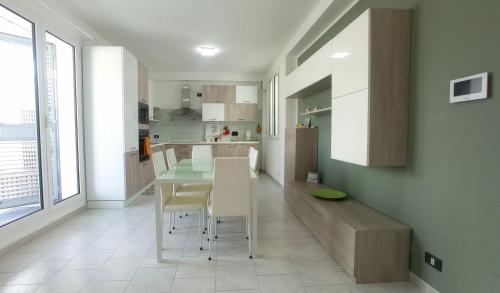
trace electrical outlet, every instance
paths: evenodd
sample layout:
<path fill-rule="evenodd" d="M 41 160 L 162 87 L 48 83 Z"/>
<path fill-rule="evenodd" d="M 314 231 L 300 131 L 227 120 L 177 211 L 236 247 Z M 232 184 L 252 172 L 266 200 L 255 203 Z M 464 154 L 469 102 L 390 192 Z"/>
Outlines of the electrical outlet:
<path fill-rule="evenodd" d="M 442 260 L 438 258 L 430 253 L 426 251 L 425 254 L 425 262 L 440 272 L 442 272 Z"/>

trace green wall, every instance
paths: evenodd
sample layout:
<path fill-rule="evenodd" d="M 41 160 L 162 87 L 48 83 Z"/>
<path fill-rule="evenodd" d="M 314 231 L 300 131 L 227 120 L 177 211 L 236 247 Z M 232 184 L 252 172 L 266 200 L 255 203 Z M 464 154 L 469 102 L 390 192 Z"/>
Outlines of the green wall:
<path fill-rule="evenodd" d="M 500 292 L 500 94 L 500 0 L 436 0 L 390 1 L 379 0 L 375 1 L 361 1 L 329 31 L 300 58 L 304 60 L 368 7 L 383 7 L 408 6 L 413 7 L 409 147 L 408 166 L 404 167 L 368 168 L 330 159 L 330 114 L 311 116 L 313 123 L 319 126 L 319 169 L 324 183 L 347 192 L 359 200 L 413 228 L 411 254 L 411 271 L 441 292 Z M 486 71 L 491 73 L 491 97 L 486 100 L 449 104 L 449 80 Z M 332 93 L 328 90 L 299 101 L 299 113 L 307 106 L 328 106 Z M 428 251 L 443 259 L 443 272 L 439 272 L 424 263 L 424 251 Z"/>

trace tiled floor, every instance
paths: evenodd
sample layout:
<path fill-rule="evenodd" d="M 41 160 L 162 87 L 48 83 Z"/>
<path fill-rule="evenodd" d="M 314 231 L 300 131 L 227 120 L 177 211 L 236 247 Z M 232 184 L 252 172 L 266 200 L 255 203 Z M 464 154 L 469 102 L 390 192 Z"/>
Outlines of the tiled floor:
<path fill-rule="evenodd" d="M 264 174 L 253 189 L 259 197 L 259 246 L 261 254 L 259 258 L 252 260 L 248 258 L 247 242 L 244 237 L 244 219 L 224 218 L 218 228 L 219 238 L 214 246 L 214 261 L 208 262 L 206 250 L 200 251 L 196 215 L 177 220 L 175 233 L 166 237 L 167 249 L 164 256 L 168 261 L 161 264 L 156 263 L 153 196 L 143 196 L 126 209 L 89 209 L 75 216 L 29 243 L 0 258 L 0 291 L 5 292 L 91 292 L 137 292 L 141 293 L 156 292 L 187 292 L 198 293 L 208 292 L 273 293 L 288 292 L 325 293 L 365 292 L 369 293 L 388 292 L 420 292 L 412 283 L 402 283 L 355 285 L 310 233 L 284 205 L 281 189 Z"/>

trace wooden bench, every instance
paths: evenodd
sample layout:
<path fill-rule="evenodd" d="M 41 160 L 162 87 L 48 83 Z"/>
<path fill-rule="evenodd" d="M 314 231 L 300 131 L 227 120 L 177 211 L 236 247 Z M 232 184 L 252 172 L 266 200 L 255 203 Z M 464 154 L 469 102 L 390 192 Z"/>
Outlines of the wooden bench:
<path fill-rule="evenodd" d="M 292 211 L 313 234 L 351 277 L 358 283 L 407 281 L 409 276 L 409 260 L 411 232 L 410 228 L 374 210 L 352 198 L 340 201 L 327 201 L 318 199 L 310 195 L 312 190 L 327 186 L 298 181 L 287 181 L 285 185 L 285 199 Z"/>

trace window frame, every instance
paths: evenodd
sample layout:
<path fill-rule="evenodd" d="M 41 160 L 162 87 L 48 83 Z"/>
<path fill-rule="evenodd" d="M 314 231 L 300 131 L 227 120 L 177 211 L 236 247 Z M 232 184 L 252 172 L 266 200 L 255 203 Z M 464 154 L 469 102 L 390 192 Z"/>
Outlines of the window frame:
<path fill-rule="evenodd" d="M 269 126 L 268 133 L 269 137 L 279 137 L 280 133 L 279 124 L 280 124 L 279 93 L 279 73 L 275 73 L 269 81 Z"/>

